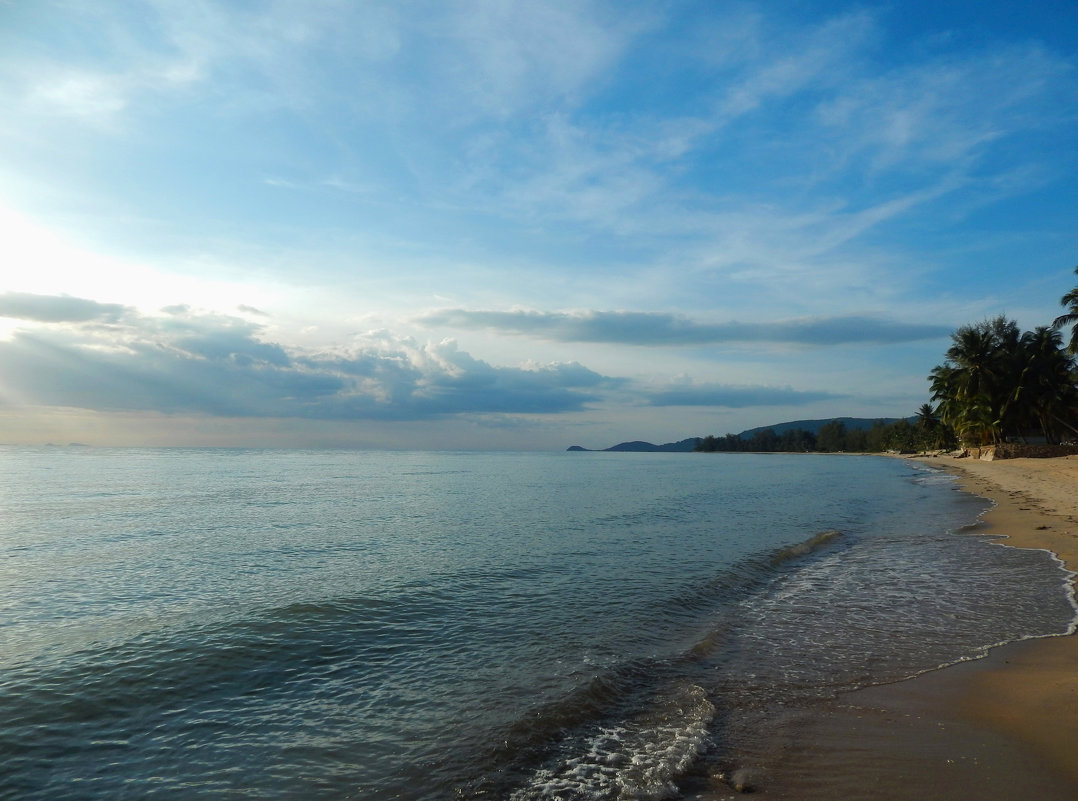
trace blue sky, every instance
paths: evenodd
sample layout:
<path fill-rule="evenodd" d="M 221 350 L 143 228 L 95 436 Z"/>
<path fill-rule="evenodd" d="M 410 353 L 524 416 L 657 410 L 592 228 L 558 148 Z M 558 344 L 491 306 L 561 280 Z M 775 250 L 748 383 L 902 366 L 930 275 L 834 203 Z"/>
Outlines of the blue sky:
<path fill-rule="evenodd" d="M 1026 328 L 1051 322 L 1078 263 L 1078 7 L 1072 2 L 1009 3 L 439 2 L 45 2 L 0 2 L 0 224 L 5 242 L 0 273 L 0 442 L 558 449 L 641 438 L 659 442 L 804 418 L 907 416 L 928 399 L 926 378 L 957 326 L 1004 312 Z"/>

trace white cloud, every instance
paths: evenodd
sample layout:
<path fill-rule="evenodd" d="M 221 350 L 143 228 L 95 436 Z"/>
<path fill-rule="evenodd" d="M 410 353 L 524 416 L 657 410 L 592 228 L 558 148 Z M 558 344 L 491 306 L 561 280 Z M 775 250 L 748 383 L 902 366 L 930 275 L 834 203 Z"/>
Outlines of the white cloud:
<path fill-rule="evenodd" d="M 0 295 L 0 312 L 31 322 L 0 345 L 0 370 L 6 378 L 0 403 L 76 407 L 103 413 L 126 412 L 254 418 L 267 417 L 324 420 L 399 420 L 472 419 L 489 415 L 562 415 L 580 413 L 612 401 L 653 406 L 792 407 L 834 399 L 836 394 L 807 389 L 681 381 L 672 386 L 605 376 L 575 361 L 526 362 L 516 366 L 495 366 L 464 351 L 452 340 L 426 343 L 380 331 L 356 337 L 351 344 L 333 349 L 305 350 L 268 341 L 263 324 L 232 316 L 199 313 L 179 304 L 151 317 L 127 308 L 73 297 Z M 787 334 L 734 325 L 703 332 L 703 337 L 794 338 L 830 343 L 865 338 L 865 326 L 877 326 L 876 337 L 927 335 L 896 324 L 850 320 L 786 324 Z M 577 319 L 576 328 L 599 325 L 599 336 L 638 343 L 674 328 L 681 341 L 700 342 L 701 333 L 682 321 L 616 314 L 597 321 L 594 316 Z M 537 324 L 565 328 L 567 320 L 539 317 Z"/>
<path fill-rule="evenodd" d="M 123 78 L 79 72 L 66 72 L 43 80 L 32 88 L 29 101 L 32 106 L 59 113 L 82 118 L 108 118 L 125 109 L 128 104 L 128 88 Z"/>
<path fill-rule="evenodd" d="M 591 92 L 598 78 L 615 63 L 626 43 L 627 19 L 603 10 L 597 4 L 568 2 L 514 3 L 501 0 L 482 0 L 463 4 L 454 4 L 450 13 L 451 36 L 458 39 L 463 46 L 450 66 L 444 85 L 452 92 L 452 86 L 465 92 L 476 109 L 499 116 L 511 115 L 525 107 L 532 109 L 553 100 L 575 102 L 580 94 Z"/>
<path fill-rule="evenodd" d="M 562 414 L 583 409 L 600 398 L 599 390 L 618 384 L 576 363 L 531 364 L 521 367 L 495 367 L 464 352 L 451 341 L 423 344 L 383 332 L 359 338 L 350 346 L 333 350 L 303 351 L 265 340 L 263 325 L 236 317 L 198 313 L 183 305 L 167 307 L 162 315 L 146 316 L 127 308 L 68 297 L 9 295 L 0 295 L 0 314 L 40 323 L 25 327 L 0 344 L 0 364 L 6 395 L 39 405 L 80 407 L 100 411 L 150 411 L 242 417 L 287 417 L 321 419 L 435 419 L 450 416 L 492 414 Z"/>
<path fill-rule="evenodd" d="M 792 319 L 763 322 L 700 322 L 682 315 L 652 312 L 605 311 L 549 312 L 518 310 L 505 312 L 456 309 L 444 309 L 423 314 L 416 320 L 422 325 L 466 329 L 482 329 L 568 342 L 595 342 L 654 347 L 684 347 L 708 344 L 777 343 L 810 346 L 830 346 L 871 343 L 878 344 L 894 344 L 945 338 L 952 330 L 951 326 L 902 323 L 885 317 L 865 315 Z"/>
<path fill-rule="evenodd" d="M 845 78 L 852 61 L 876 35 L 875 21 L 868 13 L 859 12 L 834 18 L 813 29 L 790 36 L 773 35 L 759 47 L 759 61 L 748 68 L 745 76 L 736 81 L 725 93 L 718 105 L 718 120 L 724 123 L 755 110 L 771 101 L 784 99 L 810 88 L 818 90 L 833 87 L 840 78 Z"/>
<path fill-rule="evenodd" d="M 53 315 L 53 328 L 38 338 L 54 353 L 87 353 L 100 367 L 142 369 L 160 380 L 200 367 L 200 380 L 236 381 L 235 408 L 257 409 L 255 387 L 282 409 L 285 383 L 330 376 L 327 359 L 364 364 L 370 374 L 347 373 L 346 388 L 329 392 L 340 410 L 394 403 L 416 415 L 435 409 L 518 409 L 614 403 L 612 384 L 592 385 L 564 365 L 583 361 L 595 375 L 646 381 L 683 369 L 705 386 L 763 385 L 788 372 L 798 392 L 812 392 L 813 373 L 781 356 L 828 335 L 902 338 L 1010 301 L 1031 319 L 1059 298 L 1029 277 L 1067 248 L 1069 204 L 1061 188 L 1073 170 L 1074 60 L 1006 32 L 982 47 L 957 37 L 913 39 L 881 10 L 778 9 L 758 5 L 613 3 L 299 0 L 249 4 L 157 1 L 125 4 L 28 5 L 14 34 L 0 29 L 4 204 L 0 211 L 10 269 L 0 291 L 70 297 L 35 307 L 39 323 Z M 919 369 L 866 363 L 858 376 L 834 367 L 828 383 L 922 386 Z M 436 303 L 465 317 L 435 327 L 461 337 L 459 346 L 409 340 L 416 313 Z M 91 322 L 110 331 L 64 339 L 61 320 L 99 313 L 113 304 L 120 310 Z M 560 309 L 623 309 L 622 317 L 557 318 Z M 182 335 L 162 322 L 196 318 L 210 328 Z M 623 344 L 670 342 L 658 358 Z M 391 329 L 384 339 L 349 337 L 373 325 Z M 507 316 L 525 304 L 544 325 Z M 220 322 L 241 309 L 250 328 Z M 25 347 L 28 330 L 0 324 Z M 502 317 L 482 326 L 476 308 Z M 166 316 L 153 310 L 186 303 Z"/>
<path fill-rule="evenodd" d="M 1049 125 L 1065 108 L 1056 106 L 1054 95 L 1063 85 L 1073 85 L 1073 67 L 1035 45 L 1014 46 L 935 59 L 857 78 L 817 107 L 818 121 L 842 141 L 843 158 L 867 157 L 876 171 L 912 166 L 925 168 L 941 164 L 956 168 L 983 154 L 984 148 L 1007 136 Z"/>

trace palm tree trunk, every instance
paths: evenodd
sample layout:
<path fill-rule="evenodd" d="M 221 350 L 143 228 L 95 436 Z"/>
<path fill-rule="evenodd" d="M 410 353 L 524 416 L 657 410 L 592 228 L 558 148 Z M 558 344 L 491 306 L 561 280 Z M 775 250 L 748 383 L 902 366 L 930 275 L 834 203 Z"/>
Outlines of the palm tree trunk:
<path fill-rule="evenodd" d="M 1053 417 L 1057 423 L 1058 423 L 1064 428 L 1068 430 L 1073 433 L 1078 434 L 1078 428 L 1076 428 L 1068 422 L 1057 415 L 1053 415 Z"/>

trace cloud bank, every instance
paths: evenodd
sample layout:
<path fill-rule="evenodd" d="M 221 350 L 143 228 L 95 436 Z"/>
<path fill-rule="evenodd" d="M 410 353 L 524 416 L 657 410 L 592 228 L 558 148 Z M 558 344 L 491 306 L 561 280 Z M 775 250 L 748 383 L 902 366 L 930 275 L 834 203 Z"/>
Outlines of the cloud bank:
<path fill-rule="evenodd" d="M 66 296 L 47 296 L 15 292 L 7 292 L 0 296 L 0 317 L 5 317 L 49 323 L 98 321 L 103 322 L 115 322 L 130 310 L 126 307 L 119 304 L 105 304 L 90 300 Z"/>
<path fill-rule="evenodd" d="M 266 326 L 237 317 L 198 312 L 182 305 L 166 307 L 157 315 L 146 315 L 128 307 L 75 298 L 8 293 L 0 296 L 2 314 L 31 323 L 0 343 L 0 373 L 4 376 L 0 405 L 24 404 L 73 407 L 105 412 L 132 411 L 236 417 L 269 417 L 338 420 L 412 421 L 488 415 L 559 415 L 585 411 L 611 400 L 636 406 L 694 406 L 731 408 L 806 404 L 837 397 L 828 393 L 779 388 L 701 384 L 657 387 L 601 374 L 575 361 L 496 366 L 462 351 L 453 340 L 423 343 L 383 331 L 358 336 L 346 346 L 316 352 L 265 341 Z M 652 316 L 631 315 L 603 328 L 605 337 L 619 336 L 621 341 L 656 340 Z M 681 332 L 677 344 L 699 341 L 700 332 Z M 528 315 L 524 319 L 561 319 Z"/>
<path fill-rule="evenodd" d="M 737 409 L 765 406 L 801 406 L 820 401 L 841 399 L 849 396 L 827 392 L 799 391 L 789 387 L 746 387 L 715 385 L 692 385 L 650 393 L 646 401 L 653 406 L 692 406 Z"/>
<path fill-rule="evenodd" d="M 461 309 L 446 309 L 430 312 L 416 319 L 425 326 L 494 331 L 508 334 L 525 335 L 563 342 L 581 342 L 652 346 L 683 346 L 748 343 L 776 343 L 815 346 L 828 346 L 850 344 L 894 344 L 946 338 L 954 328 L 947 326 L 904 323 L 884 318 L 855 315 L 787 320 L 770 323 L 699 323 L 682 316 L 665 313 L 615 311 L 550 312 L 530 311 L 473 311 Z"/>
<path fill-rule="evenodd" d="M 184 306 L 167 307 L 160 316 L 146 316 L 125 307 L 72 298 L 8 294 L 0 296 L 2 315 L 51 325 L 16 331 L 10 339 L 0 342 L 0 370 L 5 378 L 2 398 L 45 405 L 70 406 L 103 411 L 153 411 L 232 416 L 328 419 L 418 420 L 465 414 L 556 414 L 581 410 L 599 398 L 598 392 L 619 383 L 573 362 L 498 368 L 464 353 L 451 341 L 424 344 L 383 333 L 361 337 L 345 348 L 310 353 L 263 340 L 264 327 L 236 317 L 194 312 Z"/>

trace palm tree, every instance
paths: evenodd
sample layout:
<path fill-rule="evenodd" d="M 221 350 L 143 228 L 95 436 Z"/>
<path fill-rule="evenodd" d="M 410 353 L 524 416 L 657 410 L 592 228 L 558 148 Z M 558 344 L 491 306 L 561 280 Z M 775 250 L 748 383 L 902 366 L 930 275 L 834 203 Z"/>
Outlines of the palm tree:
<path fill-rule="evenodd" d="M 1009 437 L 1022 437 L 1032 429 L 1039 428 L 1047 442 L 1058 441 L 1059 435 L 1068 431 L 1078 435 L 1078 371 L 1074 356 L 1078 351 L 1078 286 L 1060 299 L 1069 312 L 1056 318 L 1051 327 L 1041 327 L 1023 334 L 1015 323 L 1002 316 L 978 324 L 962 326 L 952 334 L 952 345 L 946 352 L 944 362 L 930 372 L 931 395 L 945 434 L 948 427 L 967 445 L 999 444 Z M 918 426 L 926 436 L 930 425 L 931 407 L 926 404 L 919 413 Z M 1073 327 L 1067 348 L 1063 349 L 1063 336 L 1058 329 L 1069 325 Z"/>
<path fill-rule="evenodd" d="M 932 399 L 937 401 L 940 418 L 966 442 L 977 445 L 1001 442 L 1007 433 L 1018 430 L 1021 426 L 1022 409 L 1015 396 L 1023 366 L 1020 330 L 1016 323 L 1002 316 L 959 328 L 952 336 L 952 346 L 947 350 L 945 362 L 930 373 Z"/>
<path fill-rule="evenodd" d="M 958 416 L 967 435 L 976 433 L 979 445 L 985 442 L 997 443 L 1002 440 L 1009 411 L 1010 390 L 1015 366 L 1012 360 L 1021 336 L 1017 325 L 1002 316 L 993 320 L 959 328 L 952 337 L 953 344 L 946 353 L 946 359 L 958 369 L 952 377 L 952 391 L 961 408 Z"/>
<path fill-rule="evenodd" d="M 923 403 L 916 414 L 917 420 L 917 426 L 923 430 L 927 431 L 933 429 L 938 422 L 936 416 L 935 411 L 930 403 Z"/>
<path fill-rule="evenodd" d="M 922 451 L 939 447 L 943 438 L 940 429 L 940 422 L 933 407 L 930 403 L 923 403 L 916 413 L 916 427 L 919 433 L 919 437 Z"/>
<path fill-rule="evenodd" d="M 1059 302 L 1068 309 L 1068 312 L 1056 318 L 1053 322 L 1052 327 L 1057 329 L 1069 325 L 1073 327 L 1067 349 L 1070 354 L 1078 354 L 1078 285 L 1064 295 Z M 1077 266 L 1074 273 L 1078 274 Z"/>
<path fill-rule="evenodd" d="M 1023 334 L 1021 343 L 1024 364 L 1019 381 L 1014 390 L 1014 402 L 1023 411 L 1021 423 L 1025 427 L 1034 424 L 1040 427 L 1047 443 L 1055 440 L 1056 422 L 1068 416 L 1074 405 L 1075 390 L 1071 373 L 1073 368 L 1071 360 L 1062 349 L 1062 335 L 1053 328 L 1039 327 L 1033 331 Z"/>
<path fill-rule="evenodd" d="M 970 393 L 968 376 L 964 370 L 951 364 L 946 363 L 933 369 L 930 375 L 932 399 L 938 401 L 938 413 L 942 422 L 952 430 L 964 444 L 981 444 L 992 439 L 991 430 L 991 416 L 982 396 Z"/>

